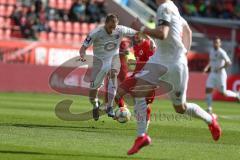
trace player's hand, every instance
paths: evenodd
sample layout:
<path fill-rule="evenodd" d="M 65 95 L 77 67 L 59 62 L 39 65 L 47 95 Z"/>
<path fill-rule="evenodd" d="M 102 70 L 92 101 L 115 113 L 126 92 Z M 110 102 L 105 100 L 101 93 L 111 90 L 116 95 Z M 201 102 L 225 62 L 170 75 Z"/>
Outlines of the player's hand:
<path fill-rule="evenodd" d="M 81 55 L 79 59 L 77 61 L 85 62 L 86 61 L 85 57 Z"/>
<path fill-rule="evenodd" d="M 204 68 L 203 73 L 208 73 L 208 68 Z"/>
<path fill-rule="evenodd" d="M 140 27 L 141 28 L 143 24 L 141 22 L 137 17 L 132 23 L 131 26 L 131 28 L 136 29 L 134 30 L 140 31 Z"/>

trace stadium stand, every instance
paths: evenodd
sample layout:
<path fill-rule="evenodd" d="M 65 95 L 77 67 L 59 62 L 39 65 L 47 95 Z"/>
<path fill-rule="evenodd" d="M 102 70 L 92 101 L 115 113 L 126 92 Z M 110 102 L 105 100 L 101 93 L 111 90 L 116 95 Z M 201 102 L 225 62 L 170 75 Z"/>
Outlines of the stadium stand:
<path fill-rule="evenodd" d="M 181 13 L 186 16 L 209 17 L 208 18 L 212 17 L 213 18 L 233 19 L 240 19 L 240 1 L 238 0 L 185 0 L 181 1 L 177 0 L 173 0 L 175 4 L 177 4 L 178 7 Z M 155 0 L 141 0 L 155 10 L 157 9 L 157 4 L 156 6 Z"/>
<path fill-rule="evenodd" d="M 29 2 L 18 0 L 0 0 L 0 38 L 22 38 L 31 40 L 50 41 L 54 41 L 55 37 L 60 42 L 69 42 L 71 43 L 74 38 L 76 40 L 83 39 L 78 37 L 84 37 L 91 30 L 97 26 L 101 21 L 106 14 L 104 0 L 41 0 L 29 1 Z"/>

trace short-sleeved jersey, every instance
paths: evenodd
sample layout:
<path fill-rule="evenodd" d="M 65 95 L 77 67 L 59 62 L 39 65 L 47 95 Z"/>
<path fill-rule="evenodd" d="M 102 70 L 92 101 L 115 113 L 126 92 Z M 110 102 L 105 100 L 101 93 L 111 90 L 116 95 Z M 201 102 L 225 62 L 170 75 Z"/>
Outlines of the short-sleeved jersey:
<path fill-rule="evenodd" d="M 157 48 L 156 54 L 152 55 L 151 61 L 154 63 L 158 62 L 159 63 L 168 63 L 178 62 L 180 61 L 187 64 L 187 60 L 185 55 L 187 51 L 182 41 L 182 36 L 183 26 L 186 21 L 181 17 L 177 7 L 176 6 L 172 1 L 167 1 L 159 6 L 157 12 L 156 21 L 157 27 L 162 25 L 166 21 L 169 25 L 170 29 L 167 38 L 163 40 L 157 39 L 155 39 L 156 44 Z"/>
<path fill-rule="evenodd" d="M 137 33 L 136 32 L 136 31 L 130 28 L 124 26 L 118 25 L 114 31 L 113 30 L 112 34 L 108 34 L 105 29 L 104 26 L 101 26 L 95 29 L 88 35 L 83 44 L 86 47 L 90 47 L 88 46 L 93 45 L 93 52 L 94 56 L 99 57 L 97 58 L 102 58 L 110 56 L 119 54 L 119 48 L 122 38 L 126 36 L 132 36 Z"/>
<path fill-rule="evenodd" d="M 143 41 L 139 44 L 134 45 L 133 47 L 134 53 L 136 60 L 136 66 L 134 72 L 137 72 L 141 70 L 145 64 L 153 54 L 154 52 L 154 50 L 152 50 L 151 45 L 151 41 L 149 40 L 145 40 Z"/>
<path fill-rule="evenodd" d="M 225 60 L 227 62 L 231 62 L 231 61 L 226 52 L 226 51 L 221 48 L 217 49 L 219 50 L 212 49 L 209 54 L 210 64 L 211 70 L 213 71 L 217 69 L 225 64 Z"/>

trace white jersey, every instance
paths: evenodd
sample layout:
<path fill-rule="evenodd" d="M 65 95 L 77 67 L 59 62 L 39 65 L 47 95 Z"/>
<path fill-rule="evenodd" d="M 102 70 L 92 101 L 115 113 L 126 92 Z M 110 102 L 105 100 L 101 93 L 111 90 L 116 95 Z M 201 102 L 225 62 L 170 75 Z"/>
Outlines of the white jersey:
<path fill-rule="evenodd" d="M 119 48 L 121 41 L 124 36 L 132 36 L 136 34 L 136 31 L 130 28 L 124 26 L 118 25 L 114 31 L 113 30 L 112 34 L 108 34 L 105 29 L 104 26 L 101 26 L 95 29 L 91 32 L 89 34 L 85 40 L 83 44 L 86 47 L 88 47 L 93 44 L 93 52 L 94 56 L 99 57 L 97 58 L 102 58 L 119 54 Z"/>
<path fill-rule="evenodd" d="M 220 67 L 222 67 L 225 63 L 225 61 L 231 63 L 231 61 L 226 52 L 227 51 L 225 51 L 221 48 L 217 49 L 219 50 L 212 49 L 209 54 L 210 62 L 211 71 L 214 71 Z M 225 69 L 222 69 L 222 71 L 225 71 Z"/>
<path fill-rule="evenodd" d="M 176 6 L 172 1 L 168 1 L 160 5 L 157 11 L 156 23 L 159 27 L 163 21 L 167 21 L 169 24 L 170 30 L 167 38 L 163 40 L 157 39 L 155 39 L 157 47 L 157 51 L 156 52 L 152 57 L 150 61 L 150 62 L 155 63 L 165 63 L 169 64 L 170 63 L 174 63 L 178 62 L 187 63 L 186 54 L 187 50 L 184 45 L 182 41 L 183 24 L 188 23 L 181 17 L 177 7 Z"/>

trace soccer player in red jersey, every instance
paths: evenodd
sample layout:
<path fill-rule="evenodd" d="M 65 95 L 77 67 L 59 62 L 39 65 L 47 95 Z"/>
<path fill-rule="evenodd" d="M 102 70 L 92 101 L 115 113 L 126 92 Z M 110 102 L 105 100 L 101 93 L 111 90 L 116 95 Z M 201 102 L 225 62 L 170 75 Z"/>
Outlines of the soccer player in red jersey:
<path fill-rule="evenodd" d="M 149 59 L 153 54 L 155 50 L 155 48 L 153 40 L 149 37 L 143 36 L 139 34 L 137 34 L 133 37 L 132 41 L 133 43 L 133 47 L 134 55 L 136 60 L 134 63 L 133 60 L 129 60 L 130 62 L 128 63 L 133 63 L 135 64 L 135 68 L 132 75 L 129 77 L 127 78 L 131 78 L 136 74 L 141 71 L 143 67 Z M 150 120 L 151 113 L 151 109 L 150 105 L 153 101 L 155 96 L 155 93 L 153 89 L 151 92 L 150 90 L 148 97 L 146 97 L 146 102 L 148 106 L 147 109 L 147 124 L 149 124 Z M 124 107 L 124 103 L 123 98 L 119 98 L 117 102 L 119 106 L 120 107 Z M 122 74 L 126 74 L 124 75 L 120 75 L 120 74 L 117 76 L 124 77 L 124 79 L 125 79 L 127 72 L 122 72 Z M 133 83 L 131 84 L 128 85 L 130 86 L 125 86 L 125 88 L 130 88 L 134 86 L 135 84 Z M 124 63 L 122 64 L 121 62 L 121 65 L 124 65 Z M 119 72 L 121 73 L 121 71 Z"/>

